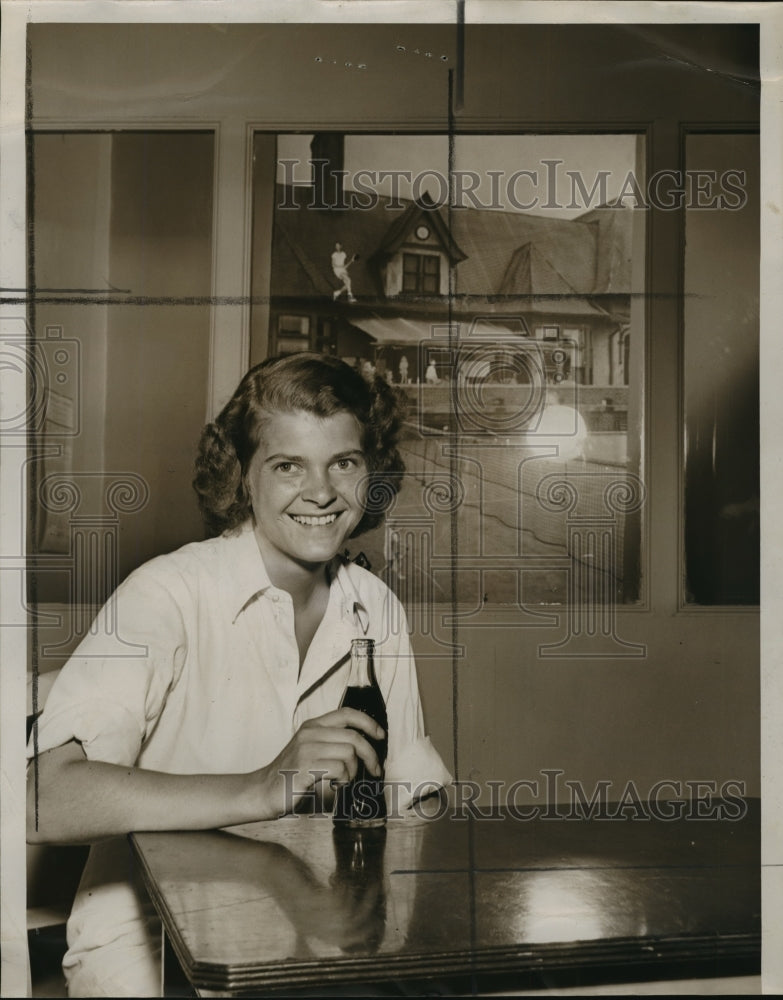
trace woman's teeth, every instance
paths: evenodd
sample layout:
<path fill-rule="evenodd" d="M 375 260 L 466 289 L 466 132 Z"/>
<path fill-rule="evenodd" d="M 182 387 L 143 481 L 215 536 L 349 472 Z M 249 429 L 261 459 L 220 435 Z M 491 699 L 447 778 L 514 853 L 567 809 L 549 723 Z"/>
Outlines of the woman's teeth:
<path fill-rule="evenodd" d="M 304 515 L 291 515 L 294 521 L 300 524 L 308 526 L 324 526 L 333 523 L 337 517 L 337 513 L 320 516 Z"/>

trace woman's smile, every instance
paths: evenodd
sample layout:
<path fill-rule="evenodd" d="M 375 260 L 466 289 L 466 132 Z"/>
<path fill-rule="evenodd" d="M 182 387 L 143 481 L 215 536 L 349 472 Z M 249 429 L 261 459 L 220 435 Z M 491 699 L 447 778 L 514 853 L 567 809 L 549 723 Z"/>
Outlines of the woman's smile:
<path fill-rule="evenodd" d="M 315 515 L 302 515 L 290 514 L 289 516 L 298 524 L 310 527 L 326 526 L 334 523 L 338 519 L 339 513 L 331 513 L 319 516 Z"/>

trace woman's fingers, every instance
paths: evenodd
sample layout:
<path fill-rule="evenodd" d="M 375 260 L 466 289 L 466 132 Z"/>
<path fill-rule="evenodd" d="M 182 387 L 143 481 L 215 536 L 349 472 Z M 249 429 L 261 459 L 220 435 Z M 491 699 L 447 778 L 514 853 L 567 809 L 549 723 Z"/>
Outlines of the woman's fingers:
<path fill-rule="evenodd" d="M 329 758 L 343 760 L 352 770 L 351 778 L 355 775 L 357 758 L 361 759 L 373 775 L 380 776 L 381 770 L 377 755 L 371 744 L 358 732 L 352 729 L 318 726 L 300 730 L 301 747 L 306 758 L 321 760 Z"/>
<path fill-rule="evenodd" d="M 356 709 L 343 707 L 307 721 L 302 728 L 313 727 L 338 728 L 355 728 L 360 730 L 375 739 L 382 739 L 385 735 L 384 729 L 368 715 Z"/>
<path fill-rule="evenodd" d="M 386 732 L 369 716 L 352 708 L 340 708 L 304 723 L 274 761 L 262 769 L 263 779 L 269 789 L 280 788 L 281 779 L 284 798 L 283 813 L 294 809 L 296 797 L 305 794 L 317 784 L 338 785 L 354 780 L 361 760 L 371 775 L 380 777 L 382 771 L 377 754 L 368 739 L 382 739 Z"/>
<path fill-rule="evenodd" d="M 337 758 L 332 760 L 325 760 L 321 762 L 321 767 L 318 772 L 325 772 L 321 779 L 324 783 L 328 783 L 333 788 L 351 781 L 355 776 L 356 770 L 355 766 L 351 767 L 350 763 Z"/>

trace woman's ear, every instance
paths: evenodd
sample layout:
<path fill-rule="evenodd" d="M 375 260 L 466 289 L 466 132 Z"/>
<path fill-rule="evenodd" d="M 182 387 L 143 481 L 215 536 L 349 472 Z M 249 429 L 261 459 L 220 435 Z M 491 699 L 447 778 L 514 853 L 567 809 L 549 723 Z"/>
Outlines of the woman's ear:
<path fill-rule="evenodd" d="M 253 500 L 253 493 L 251 485 L 251 479 L 246 469 L 244 472 L 240 472 L 240 491 L 248 501 L 252 508 Z"/>

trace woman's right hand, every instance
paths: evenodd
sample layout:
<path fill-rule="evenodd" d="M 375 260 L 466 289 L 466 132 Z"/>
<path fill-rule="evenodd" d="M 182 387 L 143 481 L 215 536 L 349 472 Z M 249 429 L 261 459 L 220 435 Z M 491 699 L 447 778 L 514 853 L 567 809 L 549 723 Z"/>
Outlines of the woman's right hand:
<path fill-rule="evenodd" d="M 80 745 L 73 741 L 40 754 L 28 777 L 28 841 L 32 843 L 86 843 L 139 830 L 211 829 L 276 818 L 290 811 L 320 781 L 348 782 L 355 776 L 360 759 L 372 774 L 379 774 L 378 759 L 365 735 L 381 739 L 382 729 L 368 716 L 351 708 L 342 708 L 306 722 L 271 764 L 254 772 L 237 774 L 183 774 L 162 772 L 88 759 Z"/>
<path fill-rule="evenodd" d="M 363 734 L 375 739 L 381 739 L 385 734 L 382 728 L 366 714 L 355 709 L 344 707 L 305 722 L 281 752 L 270 764 L 256 772 L 255 777 L 261 781 L 261 793 L 266 806 L 262 811 L 272 819 L 294 811 L 298 801 L 322 783 L 342 784 L 351 781 L 356 775 L 360 759 L 371 775 L 380 776 L 381 770 L 375 751 Z"/>

